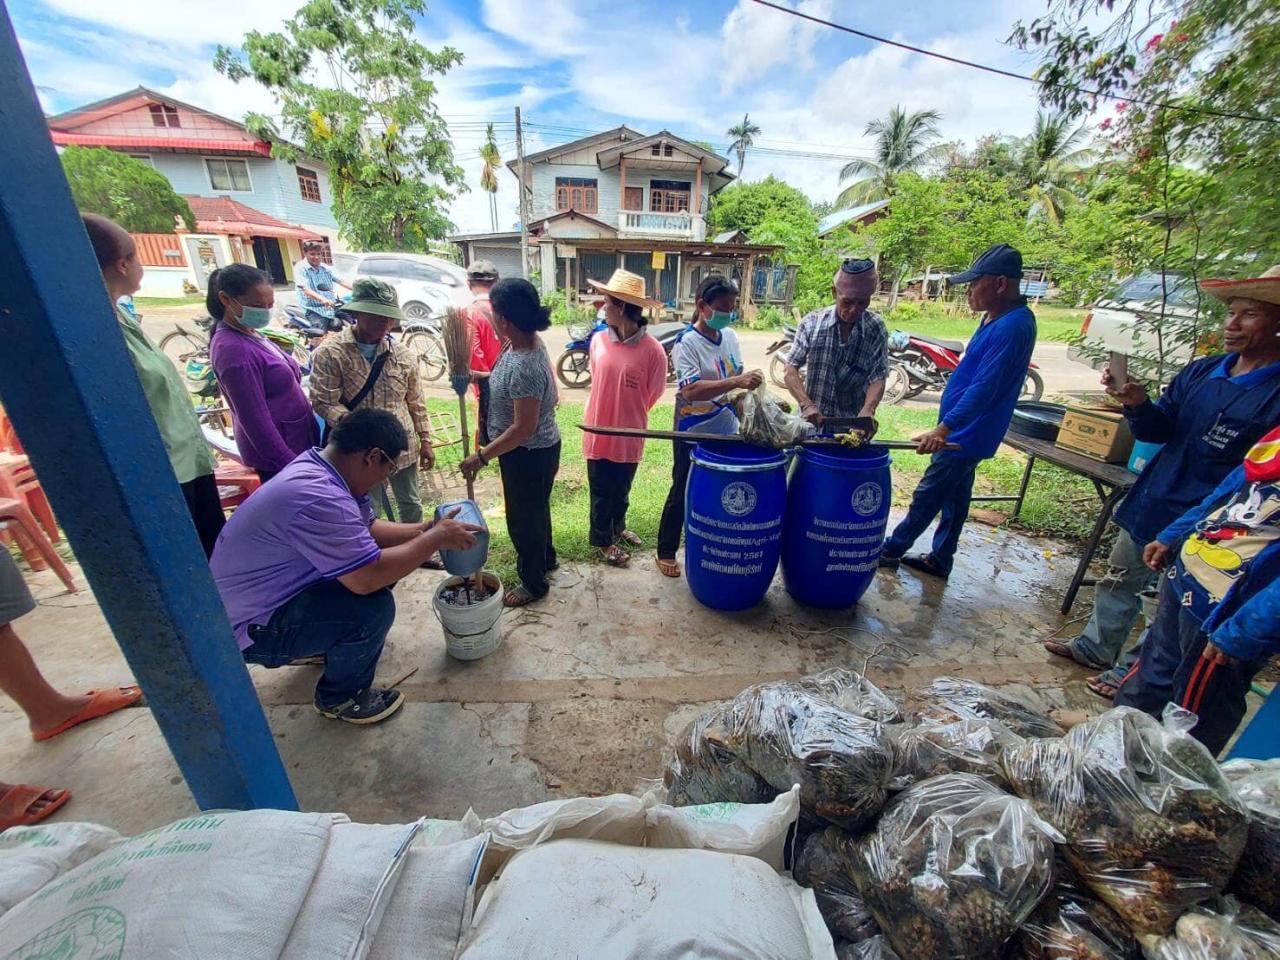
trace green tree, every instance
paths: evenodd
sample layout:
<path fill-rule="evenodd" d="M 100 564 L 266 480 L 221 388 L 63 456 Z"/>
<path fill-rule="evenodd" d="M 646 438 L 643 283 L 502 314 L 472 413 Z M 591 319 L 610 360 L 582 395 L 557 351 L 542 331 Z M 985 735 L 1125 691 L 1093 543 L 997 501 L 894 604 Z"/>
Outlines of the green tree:
<path fill-rule="evenodd" d="M 433 52 L 416 39 L 414 15 L 425 15 L 424 0 L 309 0 L 295 14 L 280 32 L 246 34 L 242 55 L 219 46 L 214 67 L 235 81 L 252 77 L 275 93 L 282 115 L 280 129 L 267 117 L 251 113 L 245 122 L 256 134 L 272 141 L 273 155 L 292 162 L 302 153 L 328 164 L 334 196 L 334 212 L 345 240 L 357 248 L 422 250 L 452 229 L 443 207 L 465 186 L 463 170 L 456 165 L 446 125 L 436 107 L 436 77 L 461 62 L 462 54 L 449 47 Z"/>
<path fill-rule="evenodd" d="M 1043 216 L 1054 224 L 1059 223 L 1065 208 L 1077 200 L 1076 186 L 1084 169 L 1097 158 L 1098 152 L 1089 142 L 1089 131 L 1085 125 L 1076 125 L 1069 115 L 1062 113 L 1051 114 L 1041 110 L 1037 112 L 1033 131 L 1019 142 L 1019 166 L 1031 203 L 1028 213 L 1030 217 Z"/>
<path fill-rule="evenodd" d="M 927 164 L 944 156 L 948 146 L 936 143 L 940 135 L 937 125 L 942 116 L 934 110 L 919 111 L 909 114 L 896 105 L 886 117 L 869 122 L 864 132 L 875 138 L 874 160 L 860 159 L 851 161 L 840 171 L 840 182 L 856 180 L 840 193 L 837 203 L 847 206 L 869 203 L 892 196 L 896 179 L 905 172 L 917 172 Z"/>
<path fill-rule="evenodd" d="M 747 151 L 754 143 L 754 138 L 762 132 L 760 127 L 749 119 L 749 114 L 744 114 L 743 121 L 730 127 L 726 134 L 732 139 L 729 148 L 730 152 L 736 153 L 738 161 L 738 176 L 741 177 Z"/>
<path fill-rule="evenodd" d="M 495 139 L 494 127 L 491 123 L 487 125 L 486 142 L 480 147 L 480 155 L 484 164 L 481 174 L 480 183 L 481 188 L 489 194 L 492 231 L 497 232 L 498 228 L 498 220 L 496 196 L 499 186 L 497 174 L 501 167 L 502 162 L 499 150 Z"/>
<path fill-rule="evenodd" d="M 176 193 L 167 179 L 150 165 L 127 155 L 104 148 L 69 146 L 61 153 L 60 159 L 75 201 L 80 210 L 109 217 L 130 232 L 173 234 L 177 220 L 181 221 L 189 231 L 195 231 L 195 218 L 187 201 Z"/>
<path fill-rule="evenodd" d="M 938 179 L 928 178 L 906 171 L 895 179 L 895 189 L 888 215 L 857 231 L 854 236 L 865 239 L 867 254 L 877 254 L 882 275 L 892 278 L 889 309 L 893 309 L 902 282 L 915 269 L 924 267 L 937 257 L 935 250 L 940 238 L 947 230 L 943 182 Z"/>

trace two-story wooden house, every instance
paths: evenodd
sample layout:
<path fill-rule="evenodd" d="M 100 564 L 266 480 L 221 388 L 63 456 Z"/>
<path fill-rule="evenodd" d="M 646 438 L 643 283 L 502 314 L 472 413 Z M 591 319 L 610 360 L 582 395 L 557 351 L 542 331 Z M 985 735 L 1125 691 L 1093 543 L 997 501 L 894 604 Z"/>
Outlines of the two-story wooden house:
<path fill-rule="evenodd" d="M 766 260 L 780 248 L 775 246 L 717 242 L 707 236 L 706 219 L 710 198 L 734 180 L 728 158 L 665 131 L 648 136 L 623 126 L 526 156 L 522 173 L 518 160 L 507 164 L 525 191 L 534 266 L 539 270 L 544 294 L 559 290 L 587 292 L 586 279 L 605 278 L 619 266 L 646 277 L 650 293 L 676 310 L 688 311 L 698 282 L 709 272 L 720 272 L 740 279 L 764 271 L 757 301 L 789 302 L 792 271 L 782 268 L 780 284 L 773 284 L 774 265 Z M 518 233 L 458 236 L 464 248 L 491 251 L 502 241 L 518 243 Z"/>
<path fill-rule="evenodd" d="M 47 118 L 51 136 L 58 148 L 74 145 L 106 148 L 127 153 L 155 167 L 191 205 L 196 221 L 196 232 L 179 234 L 162 254 L 171 258 L 170 266 L 148 262 L 144 293 L 180 295 L 184 279 L 202 289 L 207 273 L 230 262 L 249 262 L 267 271 L 278 284 L 292 281 L 292 265 L 301 258 L 300 242 L 316 239 L 339 249 L 327 169 L 322 163 L 304 158 L 295 164 L 272 158 L 270 144 L 257 138 L 243 124 L 141 87 Z"/>

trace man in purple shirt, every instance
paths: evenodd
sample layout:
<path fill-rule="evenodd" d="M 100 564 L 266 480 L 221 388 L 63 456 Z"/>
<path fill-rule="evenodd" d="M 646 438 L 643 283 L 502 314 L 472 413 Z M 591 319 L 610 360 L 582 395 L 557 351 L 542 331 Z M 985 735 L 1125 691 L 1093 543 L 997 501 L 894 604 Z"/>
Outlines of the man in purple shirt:
<path fill-rule="evenodd" d="M 333 428 L 327 447 L 305 451 L 237 509 L 217 541 L 210 567 L 246 661 L 276 668 L 302 657 L 323 656 L 325 671 L 315 690 L 314 705 L 323 716 L 359 724 L 376 723 L 397 711 L 404 701 L 400 691 L 372 687 L 375 670 L 396 610 L 390 587 L 440 549 L 464 549 L 474 544 L 476 527 L 447 518 L 433 523 L 399 524 L 374 518 L 368 491 L 385 483 L 408 444 L 407 434 L 394 415 L 384 410 L 362 409 L 349 414 Z"/>

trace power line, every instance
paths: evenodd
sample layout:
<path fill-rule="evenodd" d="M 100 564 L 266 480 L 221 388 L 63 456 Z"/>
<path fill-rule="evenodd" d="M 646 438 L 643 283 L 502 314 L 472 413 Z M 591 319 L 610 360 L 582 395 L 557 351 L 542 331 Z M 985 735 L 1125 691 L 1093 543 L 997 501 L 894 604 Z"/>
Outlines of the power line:
<path fill-rule="evenodd" d="M 753 0 L 756 4 L 802 19 L 862 38 L 940 60 L 1005 77 L 1033 83 L 1038 86 L 1059 87 L 1106 99 L 1163 109 L 1179 110 L 1224 118 L 1269 123 L 1280 123 L 1280 118 L 1236 113 L 1183 104 L 1174 104 L 1104 92 L 1088 87 L 1064 84 L 1048 84 L 1031 76 L 973 61 L 967 60 L 873 34 L 793 9 L 768 0 Z"/>

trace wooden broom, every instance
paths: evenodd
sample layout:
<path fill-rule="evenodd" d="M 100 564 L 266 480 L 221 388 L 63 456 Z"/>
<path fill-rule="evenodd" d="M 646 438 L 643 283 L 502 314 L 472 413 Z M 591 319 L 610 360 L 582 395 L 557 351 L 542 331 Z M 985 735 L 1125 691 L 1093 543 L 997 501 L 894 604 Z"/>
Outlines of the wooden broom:
<path fill-rule="evenodd" d="M 469 323 L 464 313 L 456 307 L 450 307 L 446 313 L 443 326 L 443 339 L 449 370 L 451 385 L 458 397 L 463 458 L 469 457 L 470 437 L 466 400 L 466 393 L 471 381 L 470 372 L 471 340 Z M 486 591 L 482 570 L 473 577 L 473 591 L 476 599 L 484 599 Z M 467 498 L 474 502 L 474 479 L 468 476 L 466 480 Z"/>

